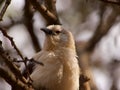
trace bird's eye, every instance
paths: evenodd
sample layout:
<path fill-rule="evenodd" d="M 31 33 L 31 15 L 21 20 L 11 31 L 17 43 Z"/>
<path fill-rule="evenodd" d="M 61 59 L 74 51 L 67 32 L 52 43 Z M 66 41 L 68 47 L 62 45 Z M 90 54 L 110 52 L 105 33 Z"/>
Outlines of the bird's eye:
<path fill-rule="evenodd" d="M 56 34 L 62 33 L 60 31 L 56 31 Z"/>

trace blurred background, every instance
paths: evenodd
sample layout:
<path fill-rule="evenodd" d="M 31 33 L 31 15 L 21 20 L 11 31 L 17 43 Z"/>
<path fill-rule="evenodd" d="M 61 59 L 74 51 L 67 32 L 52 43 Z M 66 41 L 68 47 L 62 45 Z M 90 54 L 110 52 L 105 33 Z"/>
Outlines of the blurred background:
<path fill-rule="evenodd" d="M 113 4 L 105 3 L 100 0 L 57 0 L 56 5 L 58 16 L 62 25 L 73 33 L 76 42 L 76 46 L 80 62 L 81 68 L 86 71 L 84 72 L 86 73 L 90 72 L 91 82 L 93 89 L 91 90 L 120 90 L 120 6 Z M 35 10 L 29 5 L 28 4 L 26 0 L 11 0 L 11 3 L 8 8 L 3 18 L 3 21 L 0 22 L 0 27 L 4 27 L 7 31 L 7 32 L 13 39 L 24 57 L 26 57 L 31 58 L 36 52 L 40 51 L 43 45 L 44 41 L 44 34 L 40 29 L 41 27 L 45 27 L 46 23 L 44 19 L 39 12 Z M 3 43 L 3 46 L 6 51 L 10 53 L 10 55 L 14 57 L 19 59 L 20 58 L 17 54 L 15 50 L 11 45 L 10 41 L 5 37 L 3 36 L 1 32 L 0 33 L 0 39 Z M 10 90 L 10 86 L 1 79 L 0 86 L 0 90 Z M 5 5 L 5 0 L 0 0 L 0 8 L 1 8 Z"/>

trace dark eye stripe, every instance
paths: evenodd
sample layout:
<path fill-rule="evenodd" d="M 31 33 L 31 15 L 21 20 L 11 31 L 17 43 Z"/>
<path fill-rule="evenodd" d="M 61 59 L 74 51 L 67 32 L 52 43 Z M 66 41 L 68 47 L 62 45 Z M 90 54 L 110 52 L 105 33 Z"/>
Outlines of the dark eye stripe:
<path fill-rule="evenodd" d="M 56 31 L 57 34 L 62 33 L 60 31 Z"/>

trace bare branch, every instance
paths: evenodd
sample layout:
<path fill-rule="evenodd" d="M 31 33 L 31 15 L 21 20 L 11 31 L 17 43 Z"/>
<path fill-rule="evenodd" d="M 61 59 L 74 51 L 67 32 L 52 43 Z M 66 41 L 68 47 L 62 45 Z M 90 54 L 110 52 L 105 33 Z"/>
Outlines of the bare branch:
<path fill-rule="evenodd" d="M 39 2 L 38 0 L 30 0 L 30 1 L 34 8 L 40 12 L 47 22 L 48 25 L 55 24 L 60 24 L 58 17 L 55 15 L 53 14 L 55 13 L 51 12 L 48 8 L 46 8 L 44 4 Z"/>
<path fill-rule="evenodd" d="M 2 42 L 0 40 L 0 49 L 1 47 L 0 51 L 0 55 L 4 61 L 8 68 L 4 68 L 4 66 L 0 66 L 0 76 L 6 80 L 12 87 L 12 90 L 23 90 L 21 89 L 26 90 L 31 90 L 29 89 L 33 90 L 32 85 L 30 80 L 26 80 L 25 78 L 21 73 L 21 72 L 17 66 L 12 62 L 14 60 L 12 59 L 11 58 L 7 52 L 6 54 L 2 46 Z"/>
<path fill-rule="evenodd" d="M 120 6 L 120 0 L 115 1 L 117 0 L 99 0 L 105 3 L 111 4 L 118 5 Z"/>
<path fill-rule="evenodd" d="M 28 69 L 27 64 L 28 61 L 33 62 L 38 64 L 39 63 L 41 65 L 43 65 L 43 63 L 39 62 L 34 61 L 36 60 L 30 59 L 30 60 L 26 58 L 23 58 L 23 57 L 19 50 L 15 44 L 12 37 L 11 37 L 7 34 L 3 28 L 0 28 L 0 29 L 4 36 L 8 38 L 11 42 L 12 45 L 20 56 L 21 56 L 22 60 L 22 61 L 25 65 L 27 73 L 25 73 L 29 75 L 27 75 L 31 83 L 32 79 L 30 78 L 30 74 Z M 1 55 L 5 60 L 5 61 L 13 73 L 17 76 L 24 82 L 26 83 L 26 80 L 25 82 L 24 78 L 18 68 L 14 65 L 12 61 L 16 61 L 14 60 L 8 60 L 11 58 L 7 58 L 7 55 L 1 53 Z"/>
<path fill-rule="evenodd" d="M 101 38 L 107 34 L 114 23 L 115 23 L 116 19 L 116 18 L 119 14 L 119 13 L 114 7 L 110 15 L 108 16 L 106 21 L 104 21 L 104 16 L 102 16 L 101 20 L 102 18 L 102 20 L 98 26 L 93 36 L 89 41 L 87 45 L 88 45 L 87 49 L 88 51 L 92 51 L 95 47 L 97 43 L 101 40 Z"/>
<path fill-rule="evenodd" d="M 29 62 L 39 64 L 42 66 L 43 66 L 45 65 L 41 62 L 37 61 L 32 58 L 31 59 L 25 58 L 26 62 Z M 15 60 L 17 59 L 13 60 L 13 62 L 19 62 L 17 63 L 21 62 L 25 62 L 22 60 Z"/>
<path fill-rule="evenodd" d="M 34 63 L 39 64 L 43 66 L 45 65 L 41 62 L 37 61 L 32 58 L 31 59 L 27 60 Z"/>
<path fill-rule="evenodd" d="M 41 50 L 41 46 L 39 44 L 37 36 L 35 34 L 33 26 L 33 22 L 32 18 L 33 16 L 33 12 L 31 8 L 31 4 L 30 4 L 29 0 L 25 0 L 25 5 L 24 10 L 25 10 L 24 14 L 25 18 L 24 19 L 24 23 L 26 26 L 29 33 L 31 37 L 31 39 L 33 43 L 32 43 L 35 51 L 37 52 Z"/>
<path fill-rule="evenodd" d="M 24 58 L 19 50 L 15 44 L 12 37 L 9 36 L 6 32 L 6 30 L 0 27 L 0 31 L 2 32 L 4 36 L 8 38 L 10 40 L 11 44 L 17 52 L 19 54 L 17 55 L 21 55 L 20 56 L 24 61 Z"/>
<path fill-rule="evenodd" d="M 55 4 L 56 4 L 56 0 L 45 0 L 45 4 L 49 11 L 51 12 L 57 17 L 58 21 L 59 22 L 60 22 L 58 18 L 58 17 Z"/>
<path fill-rule="evenodd" d="M 1 77 L 4 78 L 5 81 L 7 81 L 12 86 L 12 88 L 16 88 L 16 90 L 34 90 L 34 89 L 32 89 L 32 87 L 28 87 L 28 85 L 27 84 L 25 84 L 18 79 L 16 79 L 16 76 L 10 72 L 0 67 L 0 75 Z M 31 89 L 30 88 L 31 88 Z M 13 89 L 12 90 L 13 90 Z"/>
<path fill-rule="evenodd" d="M 19 78 L 23 83 L 27 83 L 27 82 L 23 76 L 22 75 L 18 67 L 13 63 L 11 58 L 9 58 L 11 57 L 7 55 L 9 54 L 1 53 L 0 54 L 1 58 L 2 57 L 9 68 L 16 77 L 17 78 Z"/>
<path fill-rule="evenodd" d="M 26 90 L 34 90 L 32 86 L 32 78 L 31 80 L 29 72 L 27 72 L 29 78 L 27 81 L 25 78 L 22 74 L 18 67 L 13 63 L 14 59 L 11 59 L 11 58 L 7 52 L 6 54 L 2 46 L 2 42 L 0 40 L 0 55 L 4 60 L 4 61 L 9 69 L 4 69 L 2 68 L 3 66 L 0 67 L 0 76 L 6 80 L 12 87 L 13 89 L 11 90 L 23 90 L 21 89 Z M 33 59 L 29 59 L 25 58 L 24 62 L 22 59 L 22 63 L 23 62 L 26 64 L 27 62 L 28 61 L 38 63 L 38 64 L 42 65 L 44 64 L 39 62 L 35 62 L 35 60 Z M 28 69 L 26 65 L 26 69 L 27 70 Z M 4 76 L 5 75 L 7 76 Z"/>
<path fill-rule="evenodd" d="M 0 13 L 0 21 L 2 21 L 2 19 L 8 7 L 11 2 L 11 0 L 6 0 L 5 4 Z"/>

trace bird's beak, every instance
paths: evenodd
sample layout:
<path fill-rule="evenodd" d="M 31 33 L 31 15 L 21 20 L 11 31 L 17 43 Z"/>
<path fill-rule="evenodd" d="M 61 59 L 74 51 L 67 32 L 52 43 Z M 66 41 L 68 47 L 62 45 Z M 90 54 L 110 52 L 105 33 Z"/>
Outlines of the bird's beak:
<path fill-rule="evenodd" d="M 52 35 L 53 33 L 53 31 L 49 29 L 45 28 L 41 28 L 42 31 L 46 34 Z"/>

